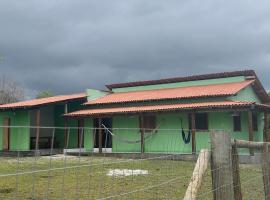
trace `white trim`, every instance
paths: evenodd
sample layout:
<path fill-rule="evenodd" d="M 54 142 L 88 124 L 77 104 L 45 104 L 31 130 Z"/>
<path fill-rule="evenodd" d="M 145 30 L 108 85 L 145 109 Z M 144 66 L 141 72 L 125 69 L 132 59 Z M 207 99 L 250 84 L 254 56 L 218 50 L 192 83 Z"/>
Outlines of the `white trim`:
<path fill-rule="evenodd" d="M 84 148 L 79 149 L 81 148 L 75 148 L 73 149 L 65 149 L 63 150 L 64 154 L 67 153 L 75 153 L 84 152 L 82 153 L 86 152 L 86 149 Z"/>
<path fill-rule="evenodd" d="M 102 153 L 112 153 L 112 148 L 102 148 Z M 94 153 L 98 153 L 99 152 L 99 148 L 94 148 L 93 151 Z"/>

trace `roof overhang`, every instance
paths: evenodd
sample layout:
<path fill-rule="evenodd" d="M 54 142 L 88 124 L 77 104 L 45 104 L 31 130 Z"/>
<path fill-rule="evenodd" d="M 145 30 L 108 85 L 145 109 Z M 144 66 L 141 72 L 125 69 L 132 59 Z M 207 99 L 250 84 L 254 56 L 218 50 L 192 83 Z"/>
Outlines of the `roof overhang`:
<path fill-rule="evenodd" d="M 184 77 L 180 77 L 164 79 L 155 80 L 141 81 L 122 83 L 112 84 L 106 85 L 107 88 L 111 90 L 115 88 L 133 87 L 138 86 L 154 85 L 161 84 L 174 83 L 178 82 L 195 81 L 211 79 L 222 78 L 235 77 L 240 76 L 244 76 L 247 78 L 253 77 L 255 80 L 254 84 L 251 86 L 253 87 L 255 92 L 264 104 L 265 103 L 270 103 L 270 98 L 259 79 L 254 70 L 245 70 L 241 71 L 226 72 L 218 73 L 214 73 L 201 75 L 197 75 Z"/>
<path fill-rule="evenodd" d="M 85 103 L 85 105 L 97 105 L 108 104 L 127 103 L 153 101 L 177 100 L 200 98 L 221 97 L 234 96 L 240 91 L 248 86 L 253 84 L 255 80 L 247 80 L 243 81 L 230 83 L 224 83 L 205 85 L 186 86 L 184 87 L 168 88 L 148 90 L 144 90 L 125 92 L 119 92 L 110 94 L 89 102 Z"/>
<path fill-rule="evenodd" d="M 78 111 L 70 113 L 63 115 L 66 117 L 90 117 L 107 116 L 133 114 L 147 113 L 168 112 L 187 112 L 206 111 L 213 112 L 211 111 L 226 110 L 233 111 L 238 110 L 236 111 L 247 110 L 260 110 L 266 112 L 270 112 L 270 105 L 258 104 L 254 102 L 227 101 L 223 102 L 206 102 L 200 103 L 178 104 L 155 105 L 149 106 L 145 106 L 123 107 L 104 108 L 96 109 L 91 109 Z"/>
<path fill-rule="evenodd" d="M 87 95 L 84 93 L 80 93 L 78 94 L 66 95 L 56 96 L 38 99 L 36 99 L 24 101 L 13 103 L 0 105 L 0 112 L 7 111 L 22 110 L 28 110 L 37 109 L 43 107 L 45 107 L 51 105 L 67 103 L 67 102 L 82 101 L 82 103 L 86 101 L 87 99 Z"/>

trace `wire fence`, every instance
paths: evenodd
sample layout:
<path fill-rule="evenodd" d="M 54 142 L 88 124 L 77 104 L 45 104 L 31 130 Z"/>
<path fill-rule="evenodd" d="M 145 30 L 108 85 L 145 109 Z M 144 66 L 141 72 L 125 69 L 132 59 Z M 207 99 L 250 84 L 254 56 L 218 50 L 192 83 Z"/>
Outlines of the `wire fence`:
<path fill-rule="evenodd" d="M 189 130 L 169 129 L 158 129 L 146 130 L 142 139 L 140 129 L 135 128 L 109 128 L 105 127 L 99 129 L 71 127 L 67 128 L 61 127 L 0 127 L 3 131 L 2 150 L 0 160 L 0 199 L 102 199 L 180 199 L 184 197 L 187 188 L 195 166 L 196 157 L 192 149 L 192 138 Z M 241 182 L 245 199 L 255 199 L 262 196 L 263 190 L 263 185 L 260 165 L 240 165 Z M 213 199 L 212 173 L 219 169 L 208 169 L 196 199 Z M 196 135 L 196 141 L 197 153 L 201 149 L 211 149 L 210 136 L 210 131 L 198 131 Z M 140 151 L 143 144 L 144 152 Z M 255 192 L 250 193 L 251 189 Z"/>

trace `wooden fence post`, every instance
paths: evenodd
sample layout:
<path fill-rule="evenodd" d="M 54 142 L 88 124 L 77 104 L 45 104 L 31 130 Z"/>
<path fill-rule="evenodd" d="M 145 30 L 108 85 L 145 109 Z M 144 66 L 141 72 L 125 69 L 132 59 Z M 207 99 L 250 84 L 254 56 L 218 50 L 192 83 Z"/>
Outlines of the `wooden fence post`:
<path fill-rule="evenodd" d="M 237 200 L 242 200 L 241 183 L 240 178 L 239 163 L 239 159 L 236 144 L 233 144 L 232 147 L 232 163 L 233 179 L 234 196 L 234 199 Z"/>
<path fill-rule="evenodd" d="M 270 179 L 269 158 L 268 145 L 266 142 L 263 146 L 261 156 L 261 163 L 263 176 L 264 188 L 265 196 L 265 200 L 270 200 Z"/>
<path fill-rule="evenodd" d="M 99 148 L 99 154 L 103 153 L 102 152 L 102 141 L 103 137 L 102 139 L 103 135 L 102 123 L 102 119 L 100 118 L 98 119 L 99 127 L 98 132 L 99 142 L 98 140 Z"/>
<path fill-rule="evenodd" d="M 232 154 L 231 156 L 232 150 L 231 139 L 228 133 L 227 133 L 223 131 L 218 131 L 220 132 L 211 132 L 211 140 L 212 162 L 211 162 L 213 190 L 214 199 L 219 200 L 233 200 L 234 198 L 233 180 L 232 173 Z"/>
<path fill-rule="evenodd" d="M 211 155 L 210 151 L 206 149 L 202 149 L 198 157 L 196 165 L 194 169 L 193 174 L 190 181 L 188 188 L 187 188 L 185 196 L 183 200 L 196 200 L 197 196 L 197 194 L 202 184 L 204 174 L 205 174 L 208 167 L 208 164 L 210 159 L 210 155 Z"/>

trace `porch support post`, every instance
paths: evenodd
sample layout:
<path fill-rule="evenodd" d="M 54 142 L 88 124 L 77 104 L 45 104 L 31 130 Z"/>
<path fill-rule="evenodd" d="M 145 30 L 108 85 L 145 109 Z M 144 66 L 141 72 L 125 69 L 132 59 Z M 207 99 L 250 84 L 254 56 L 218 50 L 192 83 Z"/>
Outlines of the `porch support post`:
<path fill-rule="evenodd" d="M 66 148 L 67 149 L 68 147 L 67 144 L 68 146 L 67 141 L 67 128 L 68 124 L 67 119 L 64 119 L 64 148 Z"/>
<path fill-rule="evenodd" d="M 39 108 L 36 112 L 36 139 L 35 150 L 38 150 L 39 148 L 39 143 L 40 129 L 40 110 Z"/>
<path fill-rule="evenodd" d="M 269 142 L 268 130 L 269 126 L 269 117 L 267 112 L 264 112 L 264 135 L 263 133 L 264 138 L 264 142 Z"/>
<path fill-rule="evenodd" d="M 196 154 L 196 127 L 195 116 L 195 112 L 192 112 L 191 115 L 191 122 L 192 138 L 192 153 L 195 154 Z"/>
<path fill-rule="evenodd" d="M 140 122 L 140 126 L 141 140 L 141 154 L 143 154 L 145 150 L 144 148 L 145 148 L 144 133 L 144 128 L 143 117 L 141 114 L 139 117 Z"/>
<path fill-rule="evenodd" d="M 248 113 L 248 123 L 249 137 L 249 141 L 253 141 L 254 136 L 253 125 L 253 115 L 251 110 L 249 110 Z M 250 148 L 249 151 L 250 149 L 250 155 L 254 156 L 252 155 L 254 155 L 254 150 Z"/>
<path fill-rule="evenodd" d="M 102 129 L 101 125 L 102 121 L 101 123 L 101 118 L 98 118 L 99 130 L 98 128 L 99 138 L 99 152 L 101 155 L 102 151 Z"/>

